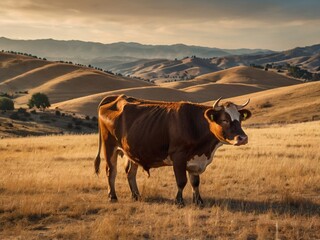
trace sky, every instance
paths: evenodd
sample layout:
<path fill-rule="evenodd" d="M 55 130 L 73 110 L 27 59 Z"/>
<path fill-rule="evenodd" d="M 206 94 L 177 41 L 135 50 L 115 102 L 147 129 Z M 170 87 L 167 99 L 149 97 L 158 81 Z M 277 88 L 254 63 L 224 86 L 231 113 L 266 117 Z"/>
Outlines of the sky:
<path fill-rule="evenodd" d="M 51 38 L 61 40 L 78 40 L 107 43 L 118 42 L 138 42 L 144 44 L 161 45 L 181 43 L 185 44 L 229 49 L 240 48 L 258 48 L 276 50 L 285 50 L 300 46 L 306 46 L 320 43 L 320 0 L 184 0 L 56 0 L 52 1 L 44 0 L 0 0 L 0 36 L 16 39 L 44 39 Z"/>

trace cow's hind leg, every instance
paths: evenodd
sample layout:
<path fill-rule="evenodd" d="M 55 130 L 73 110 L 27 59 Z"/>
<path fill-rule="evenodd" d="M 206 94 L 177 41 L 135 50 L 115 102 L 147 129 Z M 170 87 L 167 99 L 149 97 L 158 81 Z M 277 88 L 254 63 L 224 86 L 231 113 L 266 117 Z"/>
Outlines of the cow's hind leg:
<path fill-rule="evenodd" d="M 195 175 L 191 173 L 188 172 L 190 182 L 192 186 L 193 192 L 193 203 L 194 203 L 199 206 L 203 206 L 203 201 L 200 195 L 199 190 L 200 181 L 200 177 L 199 175 Z"/>
<path fill-rule="evenodd" d="M 109 139 L 106 141 L 105 150 L 105 158 L 107 163 L 106 166 L 106 172 L 108 180 L 109 189 L 108 196 L 110 201 L 112 202 L 116 202 L 117 200 L 117 198 L 115 188 L 115 181 L 117 173 L 117 154 L 116 147 Z"/>
<path fill-rule="evenodd" d="M 140 199 L 141 198 L 140 195 L 136 181 L 136 176 L 138 168 L 138 165 L 127 158 L 126 161 L 126 166 L 125 170 L 126 170 L 127 177 L 131 192 L 132 192 L 132 199 L 136 201 Z"/>

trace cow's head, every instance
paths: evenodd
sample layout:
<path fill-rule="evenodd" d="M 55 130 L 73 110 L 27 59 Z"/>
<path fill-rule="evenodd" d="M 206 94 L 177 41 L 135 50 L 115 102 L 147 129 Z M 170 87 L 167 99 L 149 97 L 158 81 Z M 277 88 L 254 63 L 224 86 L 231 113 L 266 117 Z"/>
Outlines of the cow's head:
<path fill-rule="evenodd" d="M 213 104 L 213 108 L 206 110 L 205 115 L 206 118 L 209 123 L 210 129 L 213 134 L 223 143 L 228 144 L 235 145 L 237 146 L 247 144 L 248 140 L 248 136 L 244 132 L 241 127 L 241 122 L 246 120 L 251 117 L 251 113 L 248 109 L 242 109 L 249 103 L 250 99 L 242 105 L 237 105 L 233 103 L 229 102 L 219 106 L 220 98 Z"/>

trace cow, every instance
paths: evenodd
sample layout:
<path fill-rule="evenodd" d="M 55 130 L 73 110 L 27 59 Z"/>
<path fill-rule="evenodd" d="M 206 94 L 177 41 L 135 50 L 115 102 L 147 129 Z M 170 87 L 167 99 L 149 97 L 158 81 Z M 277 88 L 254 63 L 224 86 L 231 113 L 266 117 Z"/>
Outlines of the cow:
<path fill-rule="evenodd" d="M 174 202 L 180 206 L 184 206 L 183 190 L 187 182 L 187 173 L 191 184 L 193 192 L 193 202 L 197 205 L 203 205 L 203 201 L 199 193 L 200 175 L 212 161 L 215 151 L 224 144 L 239 146 L 248 143 L 248 137 L 241 128 L 241 122 L 251 117 L 251 112 L 243 108 L 249 103 L 250 99 L 241 106 L 230 102 L 219 105 L 221 98 L 215 101 L 212 107 L 188 102 L 168 102 L 144 100 L 122 95 L 105 97 L 100 103 L 98 109 L 99 141 L 98 153 L 94 163 L 96 175 L 99 173 L 100 163 L 100 152 L 103 145 L 109 189 L 108 196 L 111 202 L 117 201 L 115 182 L 117 171 L 117 156 L 120 155 L 126 159 L 125 168 L 133 199 L 138 200 L 140 196 L 136 181 L 136 176 L 139 165 L 149 174 L 149 169 L 165 166 L 173 166 L 178 191 Z"/>

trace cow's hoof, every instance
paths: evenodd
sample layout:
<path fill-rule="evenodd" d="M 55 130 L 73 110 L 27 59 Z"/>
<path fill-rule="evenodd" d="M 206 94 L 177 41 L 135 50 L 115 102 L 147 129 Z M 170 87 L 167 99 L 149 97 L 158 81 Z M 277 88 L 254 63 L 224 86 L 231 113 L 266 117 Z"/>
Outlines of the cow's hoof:
<path fill-rule="evenodd" d="M 193 197 L 193 203 L 197 206 L 201 208 L 205 207 L 204 206 L 204 203 L 201 197 L 199 195 L 196 199 L 196 197 Z"/>
<path fill-rule="evenodd" d="M 178 208 L 183 208 L 185 205 L 184 201 L 182 200 L 184 199 L 176 199 L 175 201 L 175 205 L 176 204 Z"/>
<path fill-rule="evenodd" d="M 197 207 L 202 208 L 204 207 L 204 202 L 202 200 L 200 201 L 195 202 L 195 204 Z"/>
<path fill-rule="evenodd" d="M 138 194 L 132 194 L 132 200 L 135 201 L 140 201 L 141 200 L 141 196 Z"/>
<path fill-rule="evenodd" d="M 109 196 L 109 202 L 113 203 L 118 202 L 117 196 Z"/>

